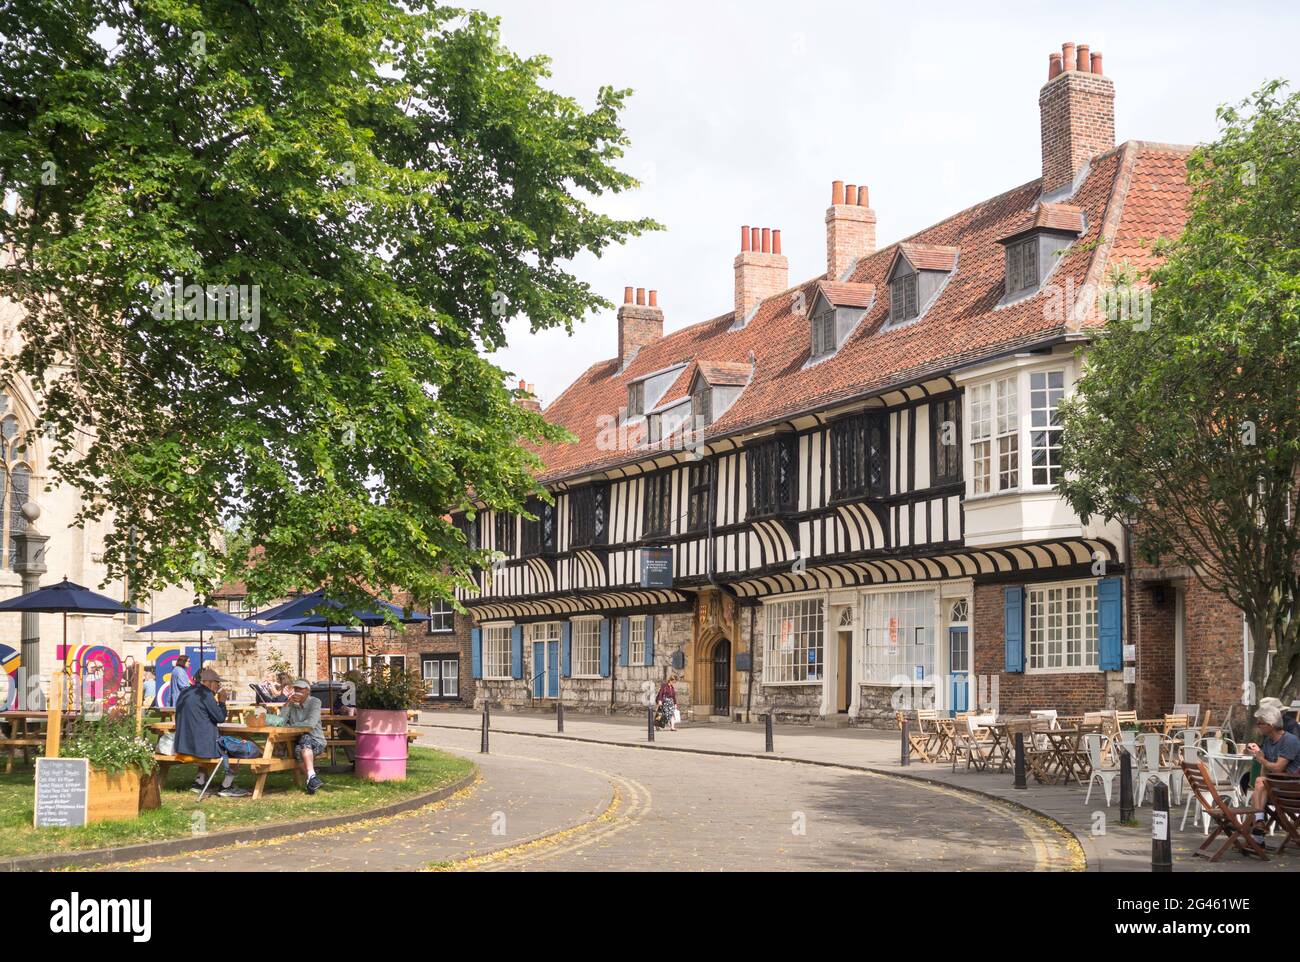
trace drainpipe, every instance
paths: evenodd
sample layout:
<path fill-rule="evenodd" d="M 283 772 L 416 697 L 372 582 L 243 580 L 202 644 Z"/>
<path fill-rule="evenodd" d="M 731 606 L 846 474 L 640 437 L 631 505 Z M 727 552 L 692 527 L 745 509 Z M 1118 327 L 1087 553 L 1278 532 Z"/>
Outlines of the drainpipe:
<path fill-rule="evenodd" d="M 750 630 L 749 653 L 750 654 L 746 704 L 746 721 L 750 720 L 752 707 L 752 695 L 754 672 L 754 649 L 756 606 L 750 606 Z"/>
<path fill-rule="evenodd" d="M 1137 641 L 1133 633 L 1134 568 L 1132 530 L 1128 524 L 1124 524 L 1125 540 L 1125 617 L 1125 634 L 1136 647 Z M 1133 710 L 1136 706 L 1136 683 L 1128 691 L 1128 708 Z M 1121 657 L 1121 673 L 1123 670 L 1123 661 Z"/>

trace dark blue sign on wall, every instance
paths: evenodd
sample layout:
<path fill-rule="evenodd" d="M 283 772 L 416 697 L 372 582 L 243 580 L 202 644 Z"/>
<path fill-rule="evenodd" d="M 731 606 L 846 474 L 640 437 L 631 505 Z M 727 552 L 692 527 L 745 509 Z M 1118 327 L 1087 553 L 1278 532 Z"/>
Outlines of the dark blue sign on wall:
<path fill-rule="evenodd" d="M 668 548 L 641 548 L 640 553 L 640 587 L 645 588 L 671 588 L 673 584 L 673 563 L 672 550 Z"/>

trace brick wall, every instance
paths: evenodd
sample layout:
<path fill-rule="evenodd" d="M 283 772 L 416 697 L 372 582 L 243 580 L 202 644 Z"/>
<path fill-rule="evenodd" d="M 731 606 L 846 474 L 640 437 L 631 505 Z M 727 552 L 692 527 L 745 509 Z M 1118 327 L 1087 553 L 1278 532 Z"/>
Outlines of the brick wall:
<path fill-rule="evenodd" d="M 1137 647 L 1137 682 L 1135 696 L 1139 718 L 1153 718 L 1172 711 L 1175 700 L 1175 660 L 1176 646 L 1175 633 L 1176 595 L 1172 586 L 1163 589 L 1163 599 L 1158 601 L 1156 587 L 1139 579 L 1132 594 L 1132 624 Z"/>
<path fill-rule="evenodd" d="M 867 187 L 856 188 L 857 198 L 846 200 L 841 198 L 828 209 L 825 217 L 827 245 L 827 279 L 837 282 L 861 257 L 874 253 L 876 246 L 876 214 L 867 204 Z"/>
<path fill-rule="evenodd" d="M 1048 81 L 1040 90 L 1040 103 L 1043 192 L 1049 194 L 1068 186 L 1093 156 L 1111 149 L 1115 144 L 1114 121 L 1114 86 L 1110 78 L 1070 69 Z"/>
<path fill-rule="evenodd" d="M 1004 644 L 1004 585 L 977 585 L 974 590 L 974 663 L 977 679 L 996 677 L 998 684 L 997 710 L 1004 714 L 1023 714 L 1032 709 L 1055 709 L 1062 714 L 1076 714 L 1104 708 L 1126 708 L 1111 676 L 1122 677 L 1121 673 L 1093 671 L 1045 674 L 1004 672 L 1005 651 Z"/>
<path fill-rule="evenodd" d="M 366 656 L 387 655 L 404 657 L 406 671 L 421 672 L 421 656 L 427 654 L 456 654 L 459 661 L 458 697 L 454 699 L 429 701 L 428 708 L 432 710 L 443 708 L 462 708 L 474 704 L 476 692 L 471 670 L 470 619 L 459 614 L 454 617 L 452 632 L 429 633 L 426 623 L 407 625 L 399 629 L 380 628 L 372 630 L 366 644 Z M 330 650 L 333 656 L 362 655 L 360 637 L 333 638 Z M 323 679 L 328 677 L 325 640 L 323 635 L 316 651 L 316 677 Z"/>

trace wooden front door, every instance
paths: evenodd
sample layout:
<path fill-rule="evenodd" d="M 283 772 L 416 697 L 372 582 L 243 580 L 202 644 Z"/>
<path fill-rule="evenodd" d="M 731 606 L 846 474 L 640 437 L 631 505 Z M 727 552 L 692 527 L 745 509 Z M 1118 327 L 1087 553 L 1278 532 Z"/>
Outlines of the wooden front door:
<path fill-rule="evenodd" d="M 730 641 L 721 638 L 716 644 L 713 654 L 713 714 L 718 715 L 729 715 L 731 703 L 730 689 L 731 685 L 731 672 Z"/>

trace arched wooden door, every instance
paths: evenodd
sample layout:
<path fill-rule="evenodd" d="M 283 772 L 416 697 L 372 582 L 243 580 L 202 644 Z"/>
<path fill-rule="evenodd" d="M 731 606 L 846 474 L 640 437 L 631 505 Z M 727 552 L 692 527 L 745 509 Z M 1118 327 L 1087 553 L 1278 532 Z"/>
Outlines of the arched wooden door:
<path fill-rule="evenodd" d="M 730 715 L 731 701 L 731 646 L 729 640 L 722 638 L 715 645 L 712 656 L 713 672 L 713 694 L 712 707 L 714 715 Z"/>

